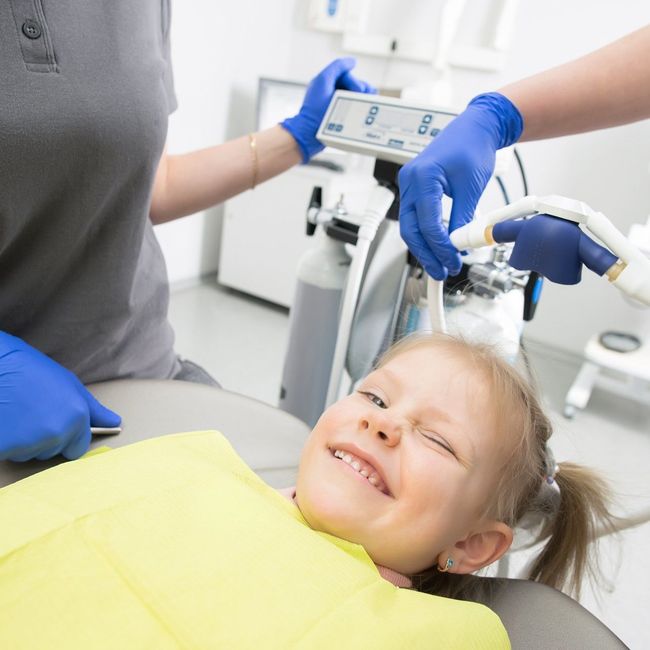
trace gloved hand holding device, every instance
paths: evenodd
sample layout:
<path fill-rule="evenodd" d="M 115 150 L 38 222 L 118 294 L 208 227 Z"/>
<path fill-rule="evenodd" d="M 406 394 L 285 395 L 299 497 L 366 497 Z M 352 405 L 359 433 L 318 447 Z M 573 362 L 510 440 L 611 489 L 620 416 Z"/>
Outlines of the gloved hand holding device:
<path fill-rule="evenodd" d="M 453 199 L 449 228 L 450 232 L 472 220 L 479 199 L 494 170 L 496 151 L 517 141 L 523 131 L 523 120 L 518 110 L 510 100 L 498 93 L 486 93 L 478 96 L 471 101 L 465 110 L 437 135 L 421 154 L 403 167 L 399 175 L 400 195 L 400 228 L 403 239 L 430 276 L 438 280 L 444 280 L 449 273 L 455 276 L 461 269 L 460 255 L 450 241 L 448 231 L 442 220 L 441 201 L 443 193 Z"/>
<path fill-rule="evenodd" d="M 0 460 L 24 461 L 35 458 L 45 460 L 60 453 L 69 459 L 78 458 L 88 450 L 91 436 L 90 426 L 115 427 L 121 423 L 121 417 L 99 403 L 81 383 L 74 374 L 20 339 L 0 331 Z"/>
<path fill-rule="evenodd" d="M 509 260 L 510 265 L 517 269 L 534 271 L 556 283 L 570 285 L 580 283 L 583 264 L 591 270 L 601 276 L 618 260 L 617 256 L 591 239 L 582 231 L 577 223 L 545 214 L 538 214 L 529 219 L 510 220 L 495 224 L 492 235 L 496 243 L 514 242 L 514 247 Z"/>
<path fill-rule="evenodd" d="M 376 93 L 376 89 L 369 84 L 352 76 L 351 71 L 356 63 L 355 58 L 347 57 L 334 60 L 311 81 L 306 91 L 302 107 L 296 116 L 284 120 L 281 124 L 295 139 L 300 149 L 305 164 L 312 157 L 324 149 L 324 145 L 315 137 L 335 90 L 340 89 L 366 93 Z"/>

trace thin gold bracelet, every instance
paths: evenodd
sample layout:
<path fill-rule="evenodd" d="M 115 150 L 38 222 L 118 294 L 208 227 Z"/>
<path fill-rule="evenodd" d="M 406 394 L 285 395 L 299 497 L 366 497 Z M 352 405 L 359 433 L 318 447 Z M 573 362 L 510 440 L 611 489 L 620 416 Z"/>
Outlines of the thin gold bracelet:
<path fill-rule="evenodd" d="M 259 163 L 258 158 L 256 136 L 253 132 L 248 134 L 249 140 L 249 146 L 251 155 L 252 165 L 252 178 L 251 189 L 255 188 L 257 184 Z"/>

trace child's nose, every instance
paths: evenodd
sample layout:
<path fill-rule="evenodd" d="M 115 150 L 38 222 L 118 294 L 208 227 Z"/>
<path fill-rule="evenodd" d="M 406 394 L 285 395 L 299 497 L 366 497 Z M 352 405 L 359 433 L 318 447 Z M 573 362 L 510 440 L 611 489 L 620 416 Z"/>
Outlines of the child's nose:
<path fill-rule="evenodd" d="M 402 432 L 402 428 L 398 422 L 392 418 L 376 415 L 375 416 L 363 417 L 360 422 L 360 427 L 362 432 L 366 432 L 377 436 L 389 446 L 394 446 L 400 442 Z"/>

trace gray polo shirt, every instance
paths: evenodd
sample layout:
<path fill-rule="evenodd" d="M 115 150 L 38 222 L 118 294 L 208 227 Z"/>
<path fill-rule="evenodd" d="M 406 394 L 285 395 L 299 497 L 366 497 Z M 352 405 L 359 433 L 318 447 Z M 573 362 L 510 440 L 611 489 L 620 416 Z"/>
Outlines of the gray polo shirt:
<path fill-rule="evenodd" d="M 166 138 L 168 115 L 175 107 L 169 53 L 169 0 L 1 0 L 0 5 L 0 329 L 16 335 L 56 360 L 87 382 L 119 377 L 170 377 L 179 368 L 173 350 L 173 333 L 167 320 L 168 286 L 164 261 L 148 216 L 153 179 Z"/>

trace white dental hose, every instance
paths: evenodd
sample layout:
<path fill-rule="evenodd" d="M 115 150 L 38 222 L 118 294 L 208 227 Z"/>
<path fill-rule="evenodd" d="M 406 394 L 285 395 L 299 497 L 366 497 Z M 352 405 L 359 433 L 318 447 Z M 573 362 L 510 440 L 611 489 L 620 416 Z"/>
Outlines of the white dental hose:
<path fill-rule="evenodd" d="M 378 184 L 373 190 L 362 218 L 357 238 L 357 242 L 341 306 L 337 338 L 332 364 L 325 407 L 327 408 L 337 400 L 339 396 L 341 377 L 344 369 L 350 337 L 350 333 L 370 246 L 380 225 L 384 219 L 395 198 L 394 192 Z"/>
<path fill-rule="evenodd" d="M 477 218 L 453 232 L 450 237 L 453 245 L 460 250 L 476 248 L 493 244 L 491 227 L 506 220 L 541 214 L 549 215 L 582 225 L 588 234 L 593 234 L 620 259 L 605 274 L 611 283 L 626 294 L 650 307 L 650 261 L 641 250 L 615 227 L 605 215 L 592 209 L 584 202 L 556 195 L 551 195 L 539 197 L 531 195 Z"/>
<path fill-rule="evenodd" d="M 436 332 L 447 333 L 447 328 L 444 310 L 443 287 L 443 281 L 438 281 L 429 276 L 427 279 L 427 301 L 429 309 L 432 331 Z"/>

